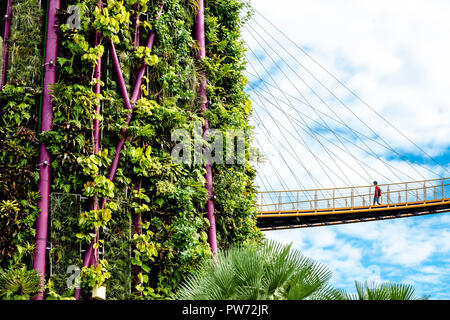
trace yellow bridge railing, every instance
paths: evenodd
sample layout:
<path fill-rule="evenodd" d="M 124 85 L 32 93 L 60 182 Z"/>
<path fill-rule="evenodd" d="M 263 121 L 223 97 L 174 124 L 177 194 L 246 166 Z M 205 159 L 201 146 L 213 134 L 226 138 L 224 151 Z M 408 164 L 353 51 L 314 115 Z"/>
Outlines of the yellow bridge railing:
<path fill-rule="evenodd" d="M 373 205 L 374 192 L 375 188 L 372 184 L 371 186 L 361 186 L 337 188 L 321 189 L 278 191 L 263 191 L 258 193 L 258 204 L 259 214 L 269 213 L 298 212 L 312 212 L 320 210 L 347 210 L 355 208 L 367 208 L 378 207 L 378 204 Z M 450 178 L 435 179 L 384 184 L 378 185 L 382 192 L 381 205 L 385 207 L 402 205 L 406 206 L 412 203 L 416 204 L 421 202 L 425 203 L 442 199 L 450 198 Z"/>

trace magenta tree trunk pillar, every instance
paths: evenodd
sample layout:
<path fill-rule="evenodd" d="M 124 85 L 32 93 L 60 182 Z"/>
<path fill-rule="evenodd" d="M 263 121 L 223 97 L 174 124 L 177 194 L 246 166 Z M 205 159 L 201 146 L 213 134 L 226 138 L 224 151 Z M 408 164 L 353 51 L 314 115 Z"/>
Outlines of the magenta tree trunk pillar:
<path fill-rule="evenodd" d="M 4 30 L 3 39 L 3 44 L 2 69 L 0 83 L 0 90 L 2 89 L 6 82 L 6 70 L 7 66 L 8 50 L 8 44 L 10 29 L 11 16 L 12 6 L 12 0 L 7 0 L 5 14 L 4 18 L 5 18 Z"/>
<path fill-rule="evenodd" d="M 56 25 L 56 12 L 60 7 L 60 0 L 49 0 L 48 5 L 45 53 L 42 103 L 41 118 L 41 132 L 43 132 L 51 130 L 53 117 L 50 90 L 49 86 L 55 83 L 56 75 L 56 69 L 55 65 L 57 56 L 57 37 L 55 23 Z M 36 249 L 33 262 L 33 268 L 41 274 L 43 281 L 45 280 L 48 218 L 50 183 L 50 157 L 45 145 L 41 143 L 40 147 L 39 166 L 39 179 L 38 188 L 41 198 L 38 203 L 40 211 L 40 215 L 37 221 L 36 228 Z M 43 300 L 43 291 L 34 298 L 37 300 Z"/>
<path fill-rule="evenodd" d="M 216 229 L 214 212 L 213 191 L 213 186 L 212 167 L 207 159 L 205 176 L 206 182 L 206 188 L 208 192 L 208 199 L 206 205 L 207 215 L 210 225 L 208 232 L 209 244 L 214 255 L 217 253 L 217 248 Z M 199 44 L 199 50 L 198 59 L 201 60 L 206 57 L 205 35 L 204 20 L 204 0 L 198 0 L 198 12 L 195 18 L 195 37 Z M 201 100 L 201 111 L 202 113 L 208 109 L 207 102 L 206 87 L 207 83 L 205 74 L 203 73 L 199 89 L 199 96 Z M 208 134 L 209 130 L 209 123 L 207 119 L 205 119 L 205 123 L 203 129 L 204 136 Z"/>

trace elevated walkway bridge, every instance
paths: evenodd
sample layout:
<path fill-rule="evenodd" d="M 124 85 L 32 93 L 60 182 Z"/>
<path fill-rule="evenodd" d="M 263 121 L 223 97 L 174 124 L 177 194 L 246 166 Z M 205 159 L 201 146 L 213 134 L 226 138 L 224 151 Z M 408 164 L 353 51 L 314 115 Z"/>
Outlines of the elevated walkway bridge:
<path fill-rule="evenodd" d="M 450 178 L 395 183 L 379 185 L 382 191 L 381 204 L 373 204 L 374 192 L 374 186 L 362 186 L 338 188 L 282 191 L 265 191 L 259 193 L 257 223 L 262 231 L 295 228 L 300 228 L 362 222 L 441 213 L 450 211 Z"/>

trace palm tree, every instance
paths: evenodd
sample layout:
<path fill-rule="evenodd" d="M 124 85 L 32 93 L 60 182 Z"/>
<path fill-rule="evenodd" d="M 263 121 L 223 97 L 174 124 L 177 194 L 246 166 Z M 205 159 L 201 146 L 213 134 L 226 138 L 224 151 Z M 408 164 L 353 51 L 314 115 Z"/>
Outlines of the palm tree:
<path fill-rule="evenodd" d="M 271 241 L 265 241 L 262 246 L 254 245 L 241 248 L 232 248 L 225 252 L 219 253 L 215 260 L 205 261 L 199 270 L 190 276 L 181 286 L 176 298 L 183 300 L 285 300 L 316 299 L 329 299 L 338 298 L 341 293 L 327 284 L 331 276 L 331 271 L 326 267 L 304 256 L 298 250 L 291 250 L 291 245 L 284 245 Z"/>
<path fill-rule="evenodd" d="M 415 290 L 413 286 L 406 284 L 387 283 L 367 282 L 361 282 L 355 281 L 356 293 L 354 294 L 342 293 L 341 299 L 350 300 L 415 300 L 419 299 L 414 295 Z M 422 297 L 421 299 L 426 299 L 429 297 Z"/>
<path fill-rule="evenodd" d="M 390 283 L 381 283 L 355 282 L 356 294 L 350 294 L 342 290 L 331 287 L 328 283 L 332 273 L 328 268 L 304 256 L 297 250 L 291 250 L 291 245 L 283 245 L 273 241 L 266 241 L 261 245 L 251 245 L 247 247 L 232 248 L 225 252 L 220 252 L 214 260 L 210 259 L 204 262 L 201 267 L 183 282 L 175 298 L 182 300 L 300 300 L 304 299 L 313 300 L 412 300 L 417 299 L 414 295 L 414 289 L 411 285 Z"/>
<path fill-rule="evenodd" d="M 39 273 L 34 270 L 28 270 L 24 267 L 22 268 L 18 268 L 10 269 L 6 271 L 0 270 L 0 299 L 5 300 L 30 300 L 33 296 L 39 292 L 39 286 L 41 281 Z"/>

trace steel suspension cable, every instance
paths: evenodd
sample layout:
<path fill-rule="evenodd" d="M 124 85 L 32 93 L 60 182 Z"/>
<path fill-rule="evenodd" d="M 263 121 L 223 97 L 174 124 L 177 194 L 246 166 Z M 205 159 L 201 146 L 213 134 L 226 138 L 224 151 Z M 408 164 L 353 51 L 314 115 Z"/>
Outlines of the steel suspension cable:
<path fill-rule="evenodd" d="M 338 156 L 337 154 L 330 150 L 331 153 L 336 157 L 343 163 L 358 175 L 365 181 L 370 184 L 372 180 L 367 179 L 367 177 L 363 176 L 357 171 L 353 168 L 347 163 Z M 297 119 L 287 114 L 288 117 L 291 117 L 291 119 L 299 124 L 301 129 L 307 134 L 313 138 L 315 137 L 309 132 L 312 130 L 309 126 L 307 127 L 308 131 L 303 127 Z M 340 148 L 340 150 L 345 152 L 345 150 L 344 150 L 328 139 L 323 137 L 324 136 L 319 133 L 317 133 L 318 135 L 324 139 L 329 143 L 339 148 Z M 262 95 L 256 92 L 253 92 L 261 99 L 266 99 L 268 103 L 273 105 L 274 107 L 278 109 L 278 106 L 277 106 L 268 100 Z M 286 131 L 292 135 L 289 131 L 286 130 Z M 328 149 L 325 145 L 324 147 Z"/>
<path fill-rule="evenodd" d="M 387 162 L 385 161 L 381 158 L 369 152 L 368 151 L 344 136 L 342 138 L 351 144 L 369 155 L 374 158 L 380 161 L 384 162 L 385 165 L 388 166 L 409 178 L 410 180 L 414 180 L 414 178 L 413 178 L 399 169 L 391 165 Z M 307 118 L 318 125 L 323 127 L 323 128 L 327 129 L 328 128 L 321 123 L 305 114 L 300 111 L 296 110 L 299 112 L 305 117 Z M 255 91 L 255 94 L 257 94 L 261 97 L 265 99 L 268 103 L 279 109 L 280 107 L 274 104 L 264 96 L 259 94 Z M 356 161 L 361 165 L 361 164 L 366 165 L 366 164 L 362 162 L 353 155 L 353 153 L 349 152 L 349 153 L 354 159 Z M 289 117 L 291 117 L 293 121 L 295 121 L 299 124 L 301 123 L 295 118 L 289 115 Z M 337 145 L 332 142 L 328 139 L 325 138 L 327 141 L 338 147 Z M 287 103 L 282 100 L 279 100 L 284 104 L 289 106 Z M 395 182 L 390 179 L 388 179 L 392 182 Z M 376 171 L 377 173 L 381 175 L 380 173 Z M 321 136 L 320 133 L 316 132 Z M 344 151 L 348 151 L 347 149 Z M 340 147 L 339 148 L 342 150 Z"/>
<path fill-rule="evenodd" d="M 258 126 L 262 126 L 260 127 L 265 129 L 262 131 L 266 137 L 269 141 L 279 153 L 280 157 L 281 156 L 289 170 L 294 177 L 302 188 L 304 188 L 302 184 L 299 182 L 297 177 L 288 164 L 280 150 L 278 149 L 277 144 L 273 142 L 272 138 L 271 139 L 270 136 L 270 131 L 268 130 L 260 116 L 257 114 L 256 110 L 254 110 L 254 114 L 258 119 Z M 289 154 L 294 159 L 302 166 L 305 171 L 309 176 L 316 186 L 317 189 L 325 189 L 321 183 L 312 175 L 298 156 L 294 156 L 278 139 L 273 138 L 274 139 L 278 142 L 278 144 L 282 146 Z M 278 128 L 280 132 L 282 131 Z M 287 141 L 286 137 L 282 136 L 286 139 Z M 291 145 L 291 149 L 293 149 Z"/>
<path fill-rule="evenodd" d="M 402 158 L 402 155 L 400 154 L 393 148 L 381 137 L 369 126 L 359 117 L 338 97 L 321 81 L 307 68 L 288 50 L 275 38 L 266 30 L 255 20 L 252 20 L 256 23 L 261 27 L 266 34 L 267 34 L 285 51 L 312 77 L 324 88 L 342 105 L 348 110 L 362 123 L 368 128 L 382 141 L 388 146 L 388 148 L 398 156 Z M 334 112 L 325 101 L 323 101 L 307 83 L 290 67 L 290 65 L 285 62 L 283 58 L 282 59 L 278 53 L 277 54 L 287 65 L 310 89 L 330 110 L 334 113 Z M 424 179 L 426 179 L 426 177 L 407 161 L 410 167 Z M 256 31 L 255 32 L 267 43 L 261 35 Z M 425 167 L 428 170 L 434 174 L 436 173 Z M 254 29 L 249 25 L 250 28 Z"/>
<path fill-rule="evenodd" d="M 346 152 L 346 150 L 344 150 L 339 146 L 329 139 L 325 137 L 322 134 L 318 133 L 317 134 L 329 143 L 340 149 L 341 151 Z M 350 140 L 344 137 L 345 140 L 352 144 L 356 147 L 372 156 L 373 158 L 373 156 L 364 149 L 359 146 L 355 144 Z M 377 173 L 379 175 L 393 183 L 396 182 L 391 179 L 385 176 L 385 175 L 374 169 L 369 167 L 371 169 Z M 347 164 L 352 171 L 353 171 L 370 184 L 371 182 L 364 177 L 358 172 L 353 168 Z M 268 103 L 273 105 L 274 107 L 278 108 L 278 107 L 268 100 L 268 99 L 256 92 L 255 93 L 255 94 L 265 99 Z M 295 121 L 301 126 L 300 122 L 295 118 L 289 115 L 289 117 L 291 117 L 293 121 Z M 307 117 L 318 124 L 323 126 L 322 124 L 311 118 L 306 115 L 305 116 Z M 355 160 L 360 163 L 364 165 L 367 165 L 358 159 L 355 156 Z M 409 179 L 414 180 L 412 177 L 410 177 L 406 174 L 400 171 L 399 172 L 407 176 Z M 301 127 L 301 128 L 304 132 L 308 133 L 305 128 Z M 343 160 L 339 158 L 342 162 L 346 164 Z M 398 170 L 400 170 L 394 167 L 393 167 L 394 169 Z"/>
<path fill-rule="evenodd" d="M 380 118 L 392 127 L 396 131 L 425 155 L 429 159 L 431 160 L 449 174 L 450 172 L 447 168 L 443 166 L 425 151 L 402 132 L 390 122 L 386 119 L 380 114 L 357 94 L 352 90 L 321 64 L 315 59 L 305 50 L 298 45 L 292 40 L 281 30 L 277 27 L 269 20 L 257 10 L 253 8 L 255 12 L 259 15 L 271 25 L 275 29 L 280 33 L 290 42 L 309 58 L 317 65 L 339 83 L 343 87 L 353 95 L 357 99 L 365 105 Z M 434 173 L 435 174 L 439 176 L 438 174 Z"/>
<path fill-rule="evenodd" d="M 295 100 L 312 109 L 321 114 L 329 119 L 338 123 L 345 126 L 346 125 L 344 121 L 340 119 L 333 118 L 333 117 L 327 114 L 322 111 L 315 108 L 310 104 L 306 103 L 302 100 L 286 92 L 285 93 L 286 95 Z M 393 147 L 387 146 L 357 130 L 352 128 L 348 126 L 347 129 L 352 132 L 355 137 L 363 137 L 380 146 L 384 148 L 389 151 L 397 152 L 391 148 Z M 258 78 L 258 76 L 246 70 L 246 73 L 258 79 L 258 81 L 265 83 L 268 86 L 270 86 L 275 89 L 280 90 L 280 89 L 274 86 L 268 82 L 262 79 Z M 293 107 L 282 100 L 279 100 L 283 103 L 288 107 L 292 108 Z M 429 170 L 427 167 L 420 166 L 427 170 Z M 264 89 L 257 88 L 263 91 Z M 294 108 L 294 110 L 297 109 L 298 108 Z M 394 168 L 398 171 L 398 169 Z M 429 171 L 435 173 L 433 171 Z M 399 155 L 402 157 L 404 156 Z"/>
<path fill-rule="evenodd" d="M 257 94 L 259 99 L 261 103 L 261 108 L 270 116 L 272 120 L 278 127 L 278 128 L 282 128 L 297 141 L 300 143 L 303 143 L 277 120 L 271 114 L 264 105 L 259 94 Z M 321 159 L 317 157 L 315 157 L 318 162 L 324 164 L 327 168 L 330 171 L 340 179 L 341 181 L 345 183 L 345 181 L 341 178 L 340 178 L 338 174 L 327 165 Z M 302 127 L 300 128 L 303 130 L 311 136 L 316 139 L 318 139 L 308 132 Z M 328 148 L 327 148 L 319 141 L 322 147 L 328 152 Z M 284 115 L 288 118 L 292 116 L 286 114 Z M 330 151 L 335 156 L 339 158 L 340 159 L 334 152 Z M 290 118 L 292 119 L 297 122 L 298 122 L 298 120 L 294 118 Z M 283 113 L 285 112 L 281 109 L 277 108 Z M 350 183 L 349 186 L 351 186 L 351 181 L 347 178 Z M 307 128 L 311 131 L 309 127 Z"/>
<path fill-rule="evenodd" d="M 306 98 L 298 89 L 292 82 L 281 67 L 277 64 L 273 58 L 267 51 L 264 47 L 252 33 L 247 29 L 252 36 L 262 48 L 266 54 L 283 74 L 288 81 L 293 85 L 305 101 L 309 104 L 310 104 L 308 100 Z M 337 117 L 339 117 L 333 109 L 321 99 L 309 85 L 297 74 L 297 75 L 308 88 L 326 105 L 328 109 L 334 113 Z M 386 167 L 395 175 L 396 175 L 399 180 L 401 180 L 401 178 L 393 171 L 392 171 L 390 167 Z M 276 53 L 285 64 L 289 66 L 283 58 L 277 53 Z M 360 139 L 363 144 L 370 150 L 370 149 L 365 142 L 361 139 Z M 322 122 L 324 120 L 319 116 L 321 118 Z M 345 126 L 349 126 L 346 123 Z M 266 41 L 266 45 L 269 46 L 267 43 Z M 286 96 L 285 96 L 288 101 L 290 102 L 287 98 Z M 258 59 L 256 55 L 254 56 Z M 249 48 L 252 52 L 251 48 Z M 274 83 L 276 83 L 273 79 Z"/>
<path fill-rule="evenodd" d="M 305 148 L 311 153 L 318 162 L 322 170 L 327 176 L 333 185 L 335 187 L 337 186 L 336 185 L 333 180 L 329 175 L 327 171 L 323 168 L 322 164 L 317 157 L 317 156 L 309 147 L 298 132 L 296 128 L 292 123 L 290 119 L 288 117 L 288 119 L 293 127 L 296 131 L 300 138 L 302 139 L 303 143 L 302 143 Z M 249 48 L 249 49 L 256 58 L 258 61 L 269 75 L 274 83 L 276 83 L 275 81 L 266 68 L 263 63 L 259 60 L 257 56 L 251 48 Z M 258 74 L 258 72 L 249 59 L 247 59 L 249 64 L 250 64 L 257 74 Z M 277 101 L 273 95 L 272 94 L 273 100 Z M 298 156 L 294 149 L 294 153 Z"/>
<path fill-rule="evenodd" d="M 281 157 L 282 157 L 283 161 L 288 168 L 291 173 L 296 181 L 296 182 L 300 187 L 301 188 L 306 189 L 304 185 L 299 181 L 297 177 L 293 172 L 284 157 L 281 152 L 276 145 L 269 137 L 269 135 L 265 134 L 267 133 L 263 131 L 263 133 L 269 141 L 269 142 L 278 152 Z M 282 179 L 280 174 L 273 165 L 270 165 L 271 169 L 275 172 L 277 178 L 282 186 L 286 192 L 290 188 L 285 184 L 283 179 Z M 260 117 L 258 115 L 257 124 L 260 129 L 264 126 Z M 258 144 L 261 148 L 261 150 L 263 150 L 263 146 L 262 145 L 256 137 L 256 139 Z M 267 158 L 268 158 L 264 151 L 262 151 L 266 157 Z M 275 190 L 273 187 L 271 190 Z M 270 183 L 268 184 L 272 187 Z"/>

